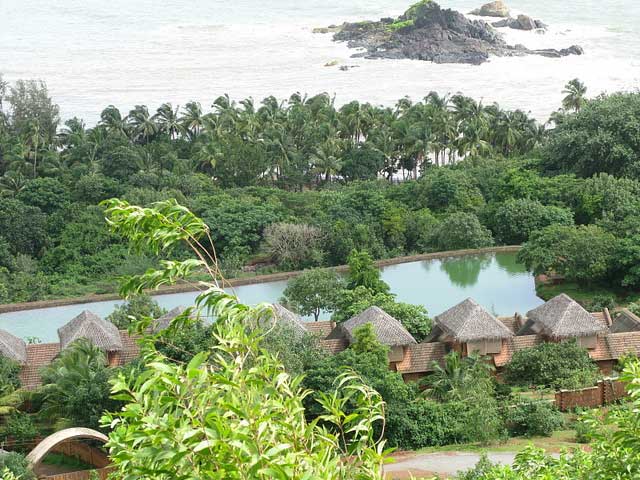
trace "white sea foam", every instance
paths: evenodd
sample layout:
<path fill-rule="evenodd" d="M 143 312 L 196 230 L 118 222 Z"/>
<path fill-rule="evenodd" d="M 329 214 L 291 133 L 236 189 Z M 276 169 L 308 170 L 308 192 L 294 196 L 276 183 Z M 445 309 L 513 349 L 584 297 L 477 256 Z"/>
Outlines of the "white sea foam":
<path fill-rule="evenodd" d="M 550 25 L 546 34 L 500 29 L 509 43 L 521 43 L 530 48 L 563 48 L 577 43 L 585 48 L 585 56 L 554 59 L 540 57 L 496 58 L 480 66 L 434 64 L 417 61 L 370 60 L 350 58 L 354 51 L 331 41 L 331 35 L 313 34 L 311 28 L 360 19 L 372 19 L 401 13 L 412 0 L 270 0 L 210 0 L 205 2 L 136 0 L 60 0 L 55 8 L 38 0 L 3 0 L 0 4 L 0 70 L 7 80 L 39 77 L 47 82 L 65 117 L 77 115 L 92 123 L 105 105 L 114 104 L 126 110 L 141 102 L 154 106 L 166 101 L 179 105 L 194 99 L 206 105 L 225 92 L 238 99 L 249 95 L 258 100 L 267 95 L 286 97 L 297 91 L 311 94 L 325 91 L 335 95 L 338 103 L 354 99 L 389 105 L 406 95 L 419 99 L 433 89 L 442 93 L 459 92 L 512 108 L 521 108 L 544 120 L 559 104 L 564 83 L 575 77 L 583 79 L 594 96 L 602 91 L 631 90 L 640 85 L 640 5 L 632 0 L 616 1 L 616 8 L 597 0 L 577 0 L 569 4 L 555 0 L 511 0 L 513 14 L 523 12 Z M 466 12 L 481 4 L 482 0 L 443 0 L 441 4 Z M 339 64 L 358 66 L 345 72 L 324 65 L 337 59 Z"/>

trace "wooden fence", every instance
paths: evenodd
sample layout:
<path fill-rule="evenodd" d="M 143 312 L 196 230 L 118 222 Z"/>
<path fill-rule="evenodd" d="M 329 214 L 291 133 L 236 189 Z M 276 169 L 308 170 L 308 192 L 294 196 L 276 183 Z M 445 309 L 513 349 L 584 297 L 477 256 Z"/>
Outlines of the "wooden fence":
<path fill-rule="evenodd" d="M 624 383 L 617 380 L 609 379 L 605 379 L 598 382 L 597 386 L 575 390 L 561 390 L 555 394 L 555 402 L 559 410 L 564 411 L 570 410 L 578 407 L 593 408 L 609 404 L 627 396 L 627 394 Z"/>
<path fill-rule="evenodd" d="M 41 477 L 39 478 L 50 480 L 90 480 L 93 472 L 97 473 L 99 480 L 106 480 L 110 472 L 114 470 L 113 466 L 100 469 L 96 470 L 90 470 L 73 472 Z"/>

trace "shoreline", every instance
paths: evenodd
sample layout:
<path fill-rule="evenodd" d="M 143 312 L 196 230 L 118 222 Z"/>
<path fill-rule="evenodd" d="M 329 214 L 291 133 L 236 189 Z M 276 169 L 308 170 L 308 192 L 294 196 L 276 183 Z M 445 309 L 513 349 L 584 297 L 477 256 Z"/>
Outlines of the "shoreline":
<path fill-rule="evenodd" d="M 448 251 L 397 257 L 375 261 L 378 268 L 412 262 L 482 254 L 518 252 L 522 246 L 516 245 L 514 246 L 505 246 L 489 247 L 478 249 L 472 249 Z M 0 314 L 88 303 L 118 300 L 122 299 L 118 293 L 111 294 L 93 294 L 80 297 L 74 297 L 18 303 L 0 305 Z M 225 288 L 240 286 L 283 281 L 300 275 L 303 271 L 288 271 L 243 278 L 225 280 Z M 187 282 L 158 289 L 147 293 L 154 297 L 165 295 L 199 291 L 193 284 Z M 347 264 L 334 267 L 328 267 L 340 273 L 348 270 Z"/>

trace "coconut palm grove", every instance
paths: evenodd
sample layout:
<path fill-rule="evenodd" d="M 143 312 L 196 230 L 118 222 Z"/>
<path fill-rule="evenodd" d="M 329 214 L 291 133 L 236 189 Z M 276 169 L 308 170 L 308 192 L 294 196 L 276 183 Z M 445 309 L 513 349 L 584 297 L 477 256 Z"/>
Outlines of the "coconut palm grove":
<path fill-rule="evenodd" d="M 425 89 L 423 98 L 402 97 L 393 106 L 358 100 L 338 102 L 333 94 L 294 92 L 289 97 L 239 98 L 223 93 L 206 103 L 137 105 L 129 110 L 106 104 L 96 122 L 64 117 L 44 80 L 4 80 L 0 74 L 0 314 L 41 308 L 41 323 L 63 315 L 56 307 L 122 299 L 107 317 L 90 310 L 64 320 L 55 343 L 0 330 L 0 478 L 7 480 L 60 480 L 349 479 L 454 478 L 459 480 L 640 479 L 640 92 L 592 92 L 586 82 L 568 77 L 560 102 L 544 122 L 523 109 L 510 109 L 459 93 Z M 413 261 L 494 255 L 509 251 L 535 284 L 537 307 L 505 316 L 470 297 L 440 313 L 406 301 L 382 279 L 380 267 Z M 415 12 L 440 10 L 427 1 L 416 4 L 400 18 L 344 25 L 364 43 L 370 24 L 395 42 L 432 27 Z M 286 280 L 285 290 L 277 302 L 244 303 L 230 287 Z M 164 309 L 155 294 L 197 291 L 194 304 Z M 504 23 L 518 29 L 527 22 L 519 17 Z M 551 56 L 550 50 L 526 51 Z M 420 285 L 427 299 L 430 285 Z"/>

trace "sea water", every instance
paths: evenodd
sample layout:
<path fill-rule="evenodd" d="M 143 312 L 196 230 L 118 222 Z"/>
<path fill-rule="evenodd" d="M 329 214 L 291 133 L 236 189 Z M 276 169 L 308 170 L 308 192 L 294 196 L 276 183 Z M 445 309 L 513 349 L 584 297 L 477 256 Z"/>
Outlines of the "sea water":
<path fill-rule="evenodd" d="M 514 15 L 523 12 L 550 25 L 546 34 L 500 29 L 510 43 L 521 43 L 531 48 L 564 48 L 577 43 L 585 49 L 585 55 L 553 59 L 535 56 L 515 58 L 494 58 L 480 66 L 441 64 L 409 60 L 371 60 L 350 58 L 354 51 L 331 41 L 331 35 L 311 33 L 314 27 L 401 14 L 413 0 L 161 0 L 59 0 L 51 3 L 40 0 L 0 0 L 0 71 L 6 80 L 44 79 L 64 118 L 78 116 L 93 124 L 105 106 L 114 104 L 126 112 L 136 104 L 147 104 L 153 108 L 166 101 L 180 106 L 193 99 L 208 107 L 217 96 L 227 93 L 237 99 L 250 96 L 257 100 L 271 94 L 283 99 L 296 92 L 313 94 L 325 91 L 335 96 L 338 104 L 355 99 L 389 106 L 405 95 L 419 100 L 433 89 L 441 94 L 461 92 L 487 103 L 498 102 L 504 107 L 525 109 L 542 121 L 560 105 L 562 88 L 568 80 L 578 77 L 588 85 L 590 95 L 636 88 L 640 83 L 640 3 L 633 0 L 506 0 Z M 484 0 L 442 0 L 440 5 L 467 12 L 481 4 Z M 357 66 L 342 72 L 339 65 Z M 336 60 L 337 66 L 324 66 Z"/>

